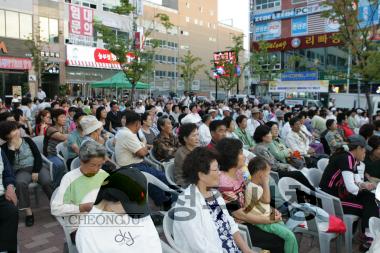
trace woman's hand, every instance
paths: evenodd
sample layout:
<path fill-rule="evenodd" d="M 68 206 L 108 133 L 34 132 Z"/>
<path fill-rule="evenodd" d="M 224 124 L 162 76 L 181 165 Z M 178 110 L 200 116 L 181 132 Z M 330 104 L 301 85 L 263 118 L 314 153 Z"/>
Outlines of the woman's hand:
<path fill-rule="evenodd" d="M 15 194 L 15 189 L 13 185 L 8 185 L 5 193 L 5 197 L 8 201 L 12 202 L 16 207 L 17 205 L 17 201 L 18 203 L 16 192 Z"/>
<path fill-rule="evenodd" d="M 32 173 L 32 182 L 36 183 L 38 180 L 38 178 L 39 174 L 37 173 Z"/>

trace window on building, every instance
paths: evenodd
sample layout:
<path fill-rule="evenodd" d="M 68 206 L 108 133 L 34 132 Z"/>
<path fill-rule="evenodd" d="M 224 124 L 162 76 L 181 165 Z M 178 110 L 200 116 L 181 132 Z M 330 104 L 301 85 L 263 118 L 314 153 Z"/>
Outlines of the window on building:
<path fill-rule="evenodd" d="M 203 6 L 199 7 L 199 11 L 202 13 L 203 13 L 203 7 L 201 7 Z"/>
<path fill-rule="evenodd" d="M 5 12 L 4 10 L 0 10 L 0 36 L 6 37 L 5 36 Z"/>
<path fill-rule="evenodd" d="M 15 38 L 19 38 L 19 13 L 11 11 L 6 11 L 6 37 Z"/>
<path fill-rule="evenodd" d="M 156 70 L 155 72 L 155 76 L 158 77 L 162 78 L 165 77 L 166 77 L 166 71 L 164 71 Z"/>
<path fill-rule="evenodd" d="M 196 19 L 194 19 L 194 24 L 198 25 L 196 24 L 198 24 L 198 20 Z"/>
<path fill-rule="evenodd" d="M 307 3 L 307 0 L 292 0 L 292 4 L 296 4 Z"/>
<path fill-rule="evenodd" d="M 32 38 L 32 33 L 33 33 L 32 29 L 32 25 L 26 25 L 28 24 L 32 24 L 32 15 L 20 13 L 20 37 L 21 39 L 25 39 Z M 57 32 L 57 37 L 58 35 L 58 30 Z M 57 27 L 58 29 L 58 24 Z"/>
<path fill-rule="evenodd" d="M 210 16 L 214 16 L 214 11 L 212 10 L 210 10 Z"/>
<path fill-rule="evenodd" d="M 262 9 L 266 9 L 275 7 L 280 6 L 281 1 L 279 0 L 256 0 L 256 9 L 258 10 Z"/>
<path fill-rule="evenodd" d="M 186 17 L 186 22 L 190 22 L 190 17 Z"/>
<path fill-rule="evenodd" d="M 58 34 L 59 36 L 58 27 L 58 20 L 45 17 L 40 17 L 39 20 L 40 34 L 40 38 L 43 42 L 44 41 L 52 43 L 58 43 Z"/>
<path fill-rule="evenodd" d="M 203 21 L 201 19 L 199 22 L 200 27 L 201 26 L 203 26 Z"/>
<path fill-rule="evenodd" d="M 187 1 L 186 3 L 186 7 L 189 8 L 190 8 L 190 2 Z"/>

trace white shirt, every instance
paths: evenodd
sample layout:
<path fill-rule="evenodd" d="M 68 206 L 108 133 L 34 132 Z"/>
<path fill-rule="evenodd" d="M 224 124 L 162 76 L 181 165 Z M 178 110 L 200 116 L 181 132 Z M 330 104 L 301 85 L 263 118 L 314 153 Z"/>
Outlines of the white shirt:
<path fill-rule="evenodd" d="M 135 108 L 135 112 L 139 114 L 141 114 L 145 113 L 145 107 L 143 106 L 139 106 Z"/>
<path fill-rule="evenodd" d="M 45 99 L 46 97 L 46 93 L 42 90 L 40 91 L 38 91 L 37 94 L 37 98 L 41 100 Z"/>
<path fill-rule="evenodd" d="M 76 246 L 79 253 L 103 253 L 107 252 L 118 253 L 138 252 L 155 253 L 161 253 L 162 251 L 159 235 L 150 216 L 138 219 L 134 219 L 126 214 L 123 215 L 105 211 L 99 209 L 94 206 L 88 215 L 92 218 L 86 223 L 81 223 L 76 234 Z"/>
<path fill-rule="evenodd" d="M 307 155 L 307 151 L 309 150 L 309 146 L 310 142 L 307 136 L 300 131 L 301 132 L 297 133 L 292 130 L 287 134 L 285 141 L 286 139 L 286 144 L 293 152 L 295 151 L 299 151 L 301 155 Z M 303 137 L 303 138 L 301 137 L 302 135 Z"/>
<path fill-rule="evenodd" d="M 247 124 L 247 130 L 246 128 L 247 133 L 251 136 L 253 136 L 255 131 L 258 126 L 260 126 L 260 123 L 256 120 L 252 118 L 253 119 L 248 119 Z"/>
<path fill-rule="evenodd" d="M 280 136 L 283 139 L 285 139 L 288 134 L 291 130 L 291 127 L 289 123 L 290 122 L 286 122 L 282 127 L 281 129 Z"/>
<path fill-rule="evenodd" d="M 178 208 L 175 213 L 175 217 L 181 217 L 181 220 L 173 220 L 173 234 L 175 243 L 181 250 L 181 252 L 188 253 L 223 253 L 222 243 L 213 219 L 207 206 L 205 199 L 198 189 L 195 185 L 189 185 L 179 197 L 174 208 Z M 223 212 L 231 226 L 231 234 L 233 235 L 240 230 L 234 220 L 229 214 L 225 206 L 225 202 L 218 191 L 213 192 L 218 195 L 216 200 L 221 207 Z M 193 217 L 186 219 L 191 213 L 197 214 Z M 188 209 L 192 211 L 185 211 Z"/>
<path fill-rule="evenodd" d="M 145 146 L 143 142 L 142 142 L 138 139 L 137 134 L 133 133 L 130 129 L 126 128 L 122 128 L 124 129 L 119 130 L 115 137 L 116 138 L 115 151 L 115 156 L 117 163 L 121 166 L 126 166 L 132 164 L 139 163 L 143 162 L 143 158 L 137 156 L 135 153 Z"/>
<path fill-rule="evenodd" d="M 198 130 L 200 142 L 201 146 L 206 146 L 210 143 L 212 138 L 211 135 L 209 128 L 206 124 L 202 123 Z"/>
<path fill-rule="evenodd" d="M 23 116 L 27 118 L 29 120 L 27 121 L 32 121 L 31 110 L 28 106 L 23 105 L 19 108 L 23 111 Z"/>
<path fill-rule="evenodd" d="M 182 105 L 185 106 L 189 107 L 190 103 L 190 97 L 188 96 L 184 97 L 186 96 L 182 96 L 180 100 L 181 103 L 182 101 Z"/>

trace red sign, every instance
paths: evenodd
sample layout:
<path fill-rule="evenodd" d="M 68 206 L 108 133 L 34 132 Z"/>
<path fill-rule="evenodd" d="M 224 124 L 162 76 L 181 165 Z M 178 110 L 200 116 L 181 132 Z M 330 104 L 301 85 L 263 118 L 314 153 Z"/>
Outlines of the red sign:
<path fill-rule="evenodd" d="M 265 41 L 269 44 L 268 51 L 272 52 L 277 51 L 285 51 L 298 49 L 317 48 L 343 45 L 343 43 L 340 39 L 336 37 L 337 33 L 324 33 L 326 34 L 308 35 L 309 36 L 292 37 L 280 39 Z M 252 42 L 251 51 L 259 50 L 259 42 Z"/>
<path fill-rule="evenodd" d="M 5 69 L 24 70 L 30 70 L 32 67 L 32 63 L 31 59 L 27 58 L 22 58 L 6 57 L 0 56 L 0 69 Z"/>
<path fill-rule="evenodd" d="M 94 52 L 94 56 L 95 62 L 104 63 L 117 63 L 116 58 L 116 56 L 112 54 L 109 50 L 105 49 L 96 48 Z"/>
<path fill-rule="evenodd" d="M 72 34 L 86 36 L 93 36 L 93 27 L 94 13 L 93 9 L 89 9 L 75 5 L 69 5 L 69 33 Z"/>

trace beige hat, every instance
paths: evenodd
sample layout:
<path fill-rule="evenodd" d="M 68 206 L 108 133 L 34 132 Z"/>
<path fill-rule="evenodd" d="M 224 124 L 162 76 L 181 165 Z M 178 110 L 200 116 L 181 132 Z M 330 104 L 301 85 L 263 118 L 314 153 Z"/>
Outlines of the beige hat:
<path fill-rule="evenodd" d="M 252 109 L 252 114 L 259 113 L 260 113 L 260 110 L 259 109 L 255 107 L 255 108 Z"/>
<path fill-rule="evenodd" d="M 102 127 L 104 125 L 99 121 L 98 121 L 96 117 L 91 115 L 89 116 L 84 116 L 79 122 L 83 130 L 83 134 L 86 135 L 88 135 Z"/>

